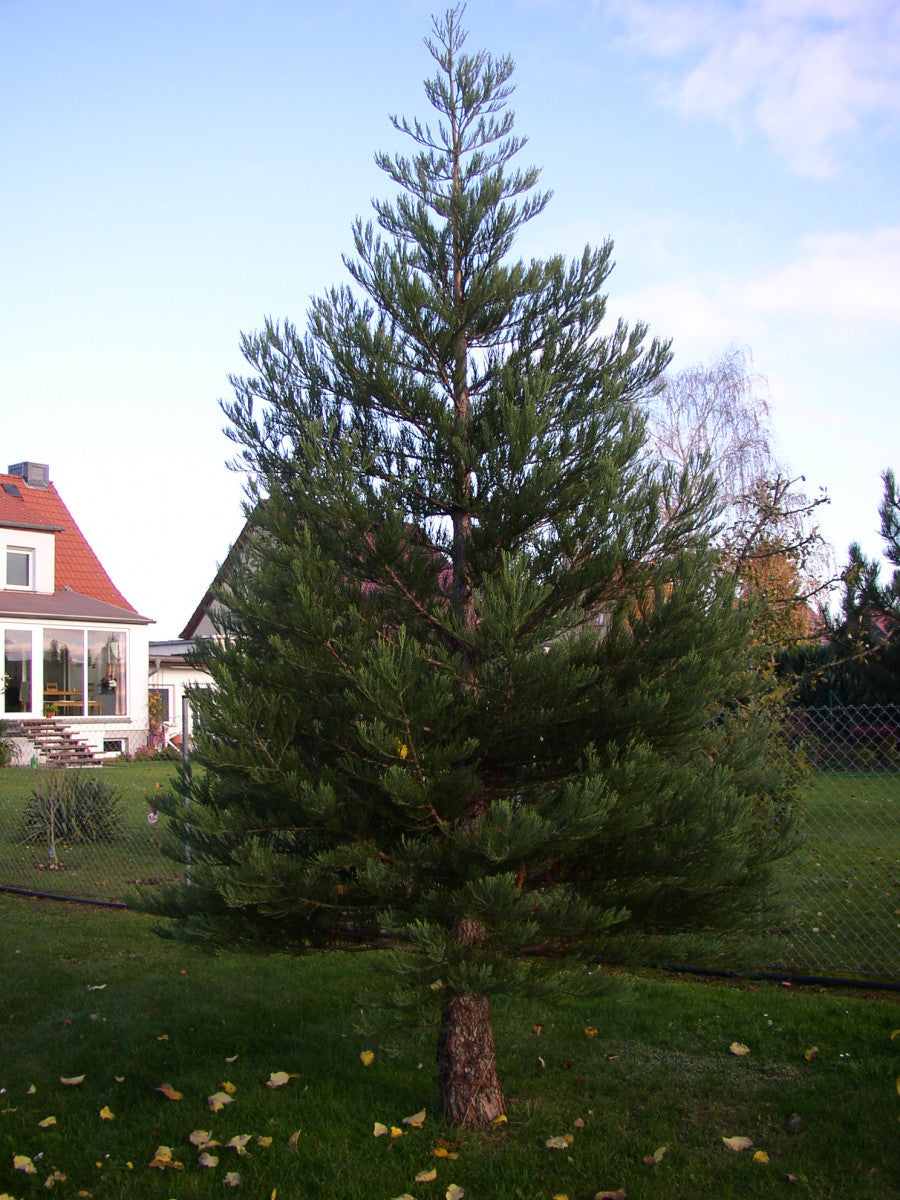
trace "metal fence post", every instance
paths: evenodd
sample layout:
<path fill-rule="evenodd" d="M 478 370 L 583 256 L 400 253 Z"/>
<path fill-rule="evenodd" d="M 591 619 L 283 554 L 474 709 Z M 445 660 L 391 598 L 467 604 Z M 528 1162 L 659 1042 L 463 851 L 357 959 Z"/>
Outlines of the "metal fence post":
<path fill-rule="evenodd" d="M 186 811 L 189 805 L 188 788 L 190 773 L 189 755 L 190 751 L 190 701 L 186 691 L 182 696 L 182 796 L 183 805 Z M 188 824 L 185 820 L 183 828 L 185 839 L 183 846 L 184 854 L 184 880 L 186 886 L 190 886 L 190 848 L 188 838 Z"/>

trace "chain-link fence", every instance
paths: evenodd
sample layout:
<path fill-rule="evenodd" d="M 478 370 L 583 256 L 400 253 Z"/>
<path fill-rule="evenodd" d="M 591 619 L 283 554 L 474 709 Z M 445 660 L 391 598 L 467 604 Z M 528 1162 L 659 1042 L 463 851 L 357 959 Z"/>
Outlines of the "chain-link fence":
<path fill-rule="evenodd" d="M 801 804 L 802 846 L 787 867 L 785 885 L 791 904 L 783 962 L 777 965 L 804 973 L 900 980 L 900 704 L 795 710 L 790 719 L 791 736 L 802 749 L 807 769 Z"/>
<path fill-rule="evenodd" d="M 162 790 L 179 784 L 181 768 L 180 751 L 175 747 L 146 750 L 147 735 L 133 739 L 140 748 L 133 756 L 109 754 L 99 764 L 65 765 L 32 757 L 33 765 L 0 769 L 0 887 L 90 900 L 119 902 L 145 888 L 178 878 L 178 868 L 161 850 L 162 820 L 156 810 Z"/>
<path fill-rule="evenodd" d="M 842 977 L 900 980 L 900 706 L 847 709 L 798 710 L 790 718 L 790 733 L 808 766 L 801 794 L 802 845 L 784 872 L 790 912 L 779 949 L 758 969 Z M 179 878 L 179 865 L 162 855 L 156 805 L 161 789 L 178 785 L 180 768 L 176 750 L 171 758 L 144 753 L 129 762 L 119 758 L 95 770 L 11 768 L 0 771 L 0 887 L 118 902 L 138 891 Z"/>

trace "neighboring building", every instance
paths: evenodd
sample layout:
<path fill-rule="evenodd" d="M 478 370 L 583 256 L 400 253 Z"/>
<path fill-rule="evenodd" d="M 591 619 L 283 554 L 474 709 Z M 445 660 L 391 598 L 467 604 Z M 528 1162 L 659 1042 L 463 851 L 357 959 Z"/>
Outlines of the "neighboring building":
<path fill-rule="evenodd" d="M 163 744 L 180 741 L 183 731 L 183 701 L 192 689 L 212 686 L 212 677 L 205 671 L 191 664 L 188 657 L 195 640 L 219 636 L 212 620 L 214 614 L 223 606 L 214 596 L 214 589 L 221 585 L 229 568 L 241 553 L 251 527 L 248 521 L 231 549 L 208 589 L 177 639 L 149 642 L 149 688 L 158 710 L 161 729 L 154 732 L 154 739 Z M 191 714 L 188 707 L 188 736 L 190 736 Z"/>
<path fill-rule="evenodd" d="M 2 685 L 0 716 L 12 724 L 20 761 L 49 758 L 50 732 L 71 739 L 94 755 L 134 752 L 147 742 L 148 628 L 152 620 L 138 614 L 114 585 L 52 484 L 47 464 L 25 462 L 13 465 L 0 478 L 0 642 Z"/>
<path fill-rule="evenodd" d="M 192 640 L 181 638 L 167 641 L 152 641 L 149 645 L 149 693 L 159 727 L 152 730 L 152 740 L 159 745 L 180 744 L 183 733 L 183 700 L 194 689 L 212 686 L 210 674 L 188 662 L 188 656 L 193 644 Z M 191 713 L 188 707 L 188 737 L 191 729 Z"/>

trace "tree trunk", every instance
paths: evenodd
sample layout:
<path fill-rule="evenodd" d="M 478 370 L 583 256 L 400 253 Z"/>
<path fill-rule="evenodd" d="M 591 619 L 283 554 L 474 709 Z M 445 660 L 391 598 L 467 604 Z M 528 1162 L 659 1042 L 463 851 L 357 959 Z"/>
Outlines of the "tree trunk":
<path fill-rule="evenodd" d="M 455 1124 L 471 1128 L 481 1128 L 505 1113 L 505 1105 L 497 1071 L 488 997 L 469 993 L 452 998 L 442 1015 L 442 1023 L 438 1041 L 437 1058 L 441 1112 Z"/>

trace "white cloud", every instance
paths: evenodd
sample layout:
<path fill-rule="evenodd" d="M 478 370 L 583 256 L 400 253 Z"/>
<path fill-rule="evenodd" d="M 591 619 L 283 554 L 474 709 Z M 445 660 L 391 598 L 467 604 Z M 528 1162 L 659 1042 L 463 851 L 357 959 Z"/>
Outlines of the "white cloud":
<path fill-rule="evenodd" d="M 758 329 L 751 324 L 735 291 L 727 284 L 711 281 L 709 286 L 687 281 L 673 281 L 669 283 L 643 288 L 616 297 L 610 308 L 616 317 L 621 316 L 633 324 L 638 321 L 646 322 L 654 336 L 672 340 L 679 367 L 707 357 L 733 342 L 750 343 Z"/>
<path fill-rule="evenodd" d="M 824 324 L 831 335 L 881 340 L 886 337 L 895 341 L 900 335 L 900 226 L 863 233 L 810 234 L 802 240 L 795 260 L 742 288 L 741 302 L 747 312 L 765 320 L 786 316 L 802 324 Z"/>
<path fill-rule="evenodd" d="M 874 131 L 900 123 L 900 8 L 894 0 L 734 0 L 599 0 L 604 9 L 624 26 L 628 40 L 643 51 L 673 64 L 661 90 L 664 99 L 686 116 L 705 116 L 729 125 L 739 136 L 751 128 L 760 131 L 799 173 L 821 177 L 835 173 L 843 143 L 874 122 Z"/>
<path fill-rule="evenodd" d="M 672 338 L 680 363 L 703 358 L 731 342 L 753 346 L 786 336 L 829 347 L 882 348 L 892 355 L 900 340 L 900 226 L 867 233 L 810 234 L 799 242 L 791 259 L 783 266 L 750 277 L 736 278 L 711 267 L 701 272 L 677 268 L 661 283 L 616 295 L 612 308 L 630 320 L 644 319 L 656 335 Z"/>

